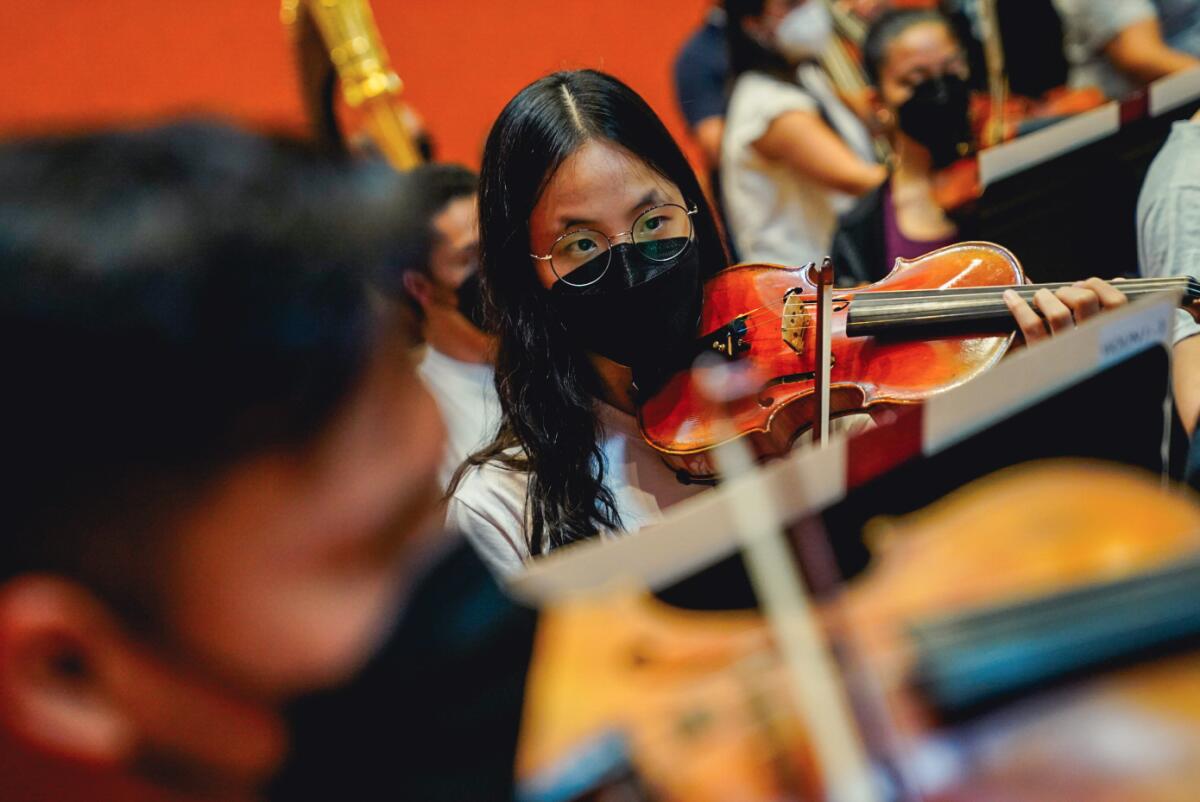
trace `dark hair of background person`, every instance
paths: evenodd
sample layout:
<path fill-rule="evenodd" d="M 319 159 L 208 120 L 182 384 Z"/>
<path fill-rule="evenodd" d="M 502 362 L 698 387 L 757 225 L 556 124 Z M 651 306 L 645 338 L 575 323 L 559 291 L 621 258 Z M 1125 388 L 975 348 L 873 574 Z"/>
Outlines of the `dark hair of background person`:
<path fill-rule="evenodd" d="M 599 140 L 623 147 L 673 183 L 700 212 L 693 217 L 702 276 L 706 278 L 727 266 L 727 256 L 709 205 L 689 163 L 661 121 L 643 99 L 621 81 L 600 72 L 583 70 L 551 74 L 522 89 L 504 108 L 488 136 L 483 158 L 480 185 L 482 277 L 489 317 L 499 336 L 496 366 L 497 388 L 503 414 L 499 434 L 493 443 L 471 456 L 451 485 L 451 493 L 467 467 L 495 460 L 507 468 L 530 473 L 527 498 L 531 553 L 535 554 L 621 526 L 613 497 L 604 486 L 604 458 L 599 445 L 595 401 L 599 381 L 584 353 L 574 343 L 531 265 L 529 217 L 546 186 L 562 162 L 589 141 Z"/>
<path fill-rule="evenodd" d="M 438 237 L 432 221 L 454 200 L 475 195 L 478 190 L 478 175 L 458 164 L 424 164 L 399 176 L 400 185 L 397 200 L 397 213 L 392 218 L 388 233 L 386 262 L 373 275 L 373 285 L 390 297 L 405 300 L 418 317 L 422 316 L 420 307 L 404 288 L 403 275 L 410 270 L 429 276 L 431 253 Z M 392 170 L 387 164 L 379 163 L 377 169 Z"/>
<path fill-rule="evenodd" d="M 726 0 L 724 5 L 727 16 L 726 36 L 730 60 L 731 80 L 748 71 L 762 72 L 783 81 L 794 83 L 796 70 L 785 57 L 760 43 L 744 30 L 743 23 L 747 17 L 759 17 L 763 12 L 766 0 Z"/>
<path fill-rule="evenodd" d="M 394 184 L 318 156 L 297 142 L 252 135 L 218 123 L 190 122 L 156 128 L 12 141 L 0 145 L 0 351 L 6 382 L 0 424 L 10 476 L 4 538 L 0 541 L 0 580 L 32 570 L 72 576 L 112 604 L 135 627 L 154 626 L 155 577 L 165 546 L 161 533 L 221 472 L 252 453 L 303 448 L 326 426 L 360 380 L 375 336 L 362 273 L 377 256 L 382 221 Z"/>
<path fill-rule="evenodd" d="M 996 0 L 996 10 L 1009 90 L 1012 94 L 1034 98 L 1040 97 L 1048 90 L 1065 85 L 1068 79 L 1069 65 L 1064 48 L 1064 26 L 1053 0 Z M 982 44 L 975 36 L 967 8 L 974 0 L 943 0 L 939 5 L 950 21 L 968 56 L 972 74 L 971 87 L 980 91 L 987 91 L 987 67 Z"/>
<path fill-rule="evenodd" d="M 1005 69 L 1010 91 L 1014 94 L 1035 98 L 1067 83 L 1070 66 L 1064 50 L 1064 28 L 1062 20 L 1052 0 L 997 0 L 997 11 L 999 28 L 1005 56 Z"/>
<path fill-rule="evenodd" d="M 894 41 L 911 28 L 919 24 L 932 23 L 944 25 L 957 37 L 950 20 L 937 10 L 893 10 L 884 13 L 870 26 L 862 46 L 862 59 L 863 67 L 871 84 L 878 87 L 880 82 L 883 65 L 888 55 L 888 49 Z"/>

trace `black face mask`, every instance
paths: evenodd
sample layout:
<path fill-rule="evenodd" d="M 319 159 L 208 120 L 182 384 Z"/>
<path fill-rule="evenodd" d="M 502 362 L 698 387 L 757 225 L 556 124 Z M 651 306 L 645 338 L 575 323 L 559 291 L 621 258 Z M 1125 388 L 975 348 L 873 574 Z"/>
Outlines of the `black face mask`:
<path fill-rule="evenodd" d="M 457 308 L 460 313 L 477 328 L 483 331 L 487 331 L 482 286 L 481 274 L 477 271 L 471 274 L 455 291 L 457 299 Z"/>
<path fill-rule="evenodd" d="M 308 694 L 288 705 L 291 753 L 267 794 L 270 802 L 322 799 L 513 799 L 513 762 L 527 673 L 537 626 L 537 613 L 510 600 L 467 542 L 451 536 L 443 542 L 453 545 L 415 582 L 391 631 L 362 670 L 342 687 Z M 397 753 L 392 738 L 378 738 L 378 731 L 398 731 L 398 721 L 422 734 Z"/>
<path fill-rule="evenodd" d="M 969 92 L 965 80 L 956 75 L 948 74 L 926 80 L 916 86 L 911 97 L 898 110 L 898 123 L 901 130 L 930 151 L 935 169 L 942 169 L 967 154 L 971 141 L 969 114 Z"/>
<path fill-rule="evenodd" d="M 677 257 L 665 263 L 648 260 L 634 245 L 622 244 L 613 248 L 607 272 L 595 284 L 580 288 L 557 281 L 551 288 L 551 297 L 569 333 L 585 348 L 632 369 L 640 393 L 650 393 L 671 373 L 685 366 L 694 348 L 702 301 L 698 248 L 693 242 Z M 578 269 L 586 272 L 588 264 Z"/>

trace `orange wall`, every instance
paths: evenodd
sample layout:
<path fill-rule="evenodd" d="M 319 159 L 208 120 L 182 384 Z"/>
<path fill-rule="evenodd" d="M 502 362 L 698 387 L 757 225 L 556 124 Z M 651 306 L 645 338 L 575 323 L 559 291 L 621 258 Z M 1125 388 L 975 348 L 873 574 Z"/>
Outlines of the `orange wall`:
<path fill-rule="evenodd" d="M 9 8 L 0 21 L 0 133 L 153 118 L 174 112 L 217 112 L 256 124 L 300 126 L 302 114 L 288 46 L 279 22 L 276 0 L 39 0 Z M 588 66 L 612 72 L 641 92 L 682 141 L 684 128 L 672 99 L 670 63 L 680 44 L 702 18 L 709 0 L 508 0 L 372 0 L 395 67 L 408 86 L 406 97 L 423 114 L 444 158 L 475 165 L 489 126 L 505 102 L 522 86 L 550 70 Z"/>

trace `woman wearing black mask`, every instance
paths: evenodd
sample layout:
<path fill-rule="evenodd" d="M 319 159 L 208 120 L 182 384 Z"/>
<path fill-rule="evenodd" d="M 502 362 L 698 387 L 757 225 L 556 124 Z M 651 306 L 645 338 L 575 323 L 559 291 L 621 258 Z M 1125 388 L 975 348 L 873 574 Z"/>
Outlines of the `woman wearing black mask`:
<path fill-rule="evenodd" d="M 886 132 L 893 151 L 892 173 L 886 182 L 868 194 L 842 219 L 833 252 L 843 278 L 872 283 L 887 274 L 897 258 L 912 258 L 972 236 L 970 219 L 952 220 L 934 200 L 934 173 L 969 152 L 972 140 L 967 81 L 969 75 L 966 57 L 947 19 L 935 11 L 902 11 L 885 14 L 871 29 L 864 43 L 864 66 L 873 85 L 871 97 L 879 128 Z"/>
<path fill-rule="evenodd" d="M 503 109 L 489 136 L 484 154 L 480 187 L 481 266 L 490 328 L 498 338 L 496 372 L 502 419 L 497 439 L 470 458 L 451 485 L 447 523 L 464 532 L 495 572 L 518 571 L 527 559 L 599 534 L 634 530 L 660 520 L 663 510 L 702 488 L 681 483 L 640 436 L 634 415 L 639 398 L 651 392 L 665 376 L 691 362 L 704 281 L 728 264 L 713 217 L 690 166 L 653 110 L 629 88 L 610 76 L 587 70 L 553 74 L 526 87 Z M 1046 330 L 1031 310 L 1032 321 L 1018 319 L 1029 337 Z"/>
<path fill-rule="evenodd" d="M 833 251 L 844 276 L 871 283 L 888 274 L 897 258 L 914 258 L 951 243 L 972 238 L 970 217 L 951 219 L 933 198 L 934 173 L 969 152 L 972 142 L 967 59 L 949 21 L 937 11 L 895 11 L 882 16 L 872 27 L 864 43 L 864 65 L 874 85 L 872 98 L 880 127 L 888 133 L 894 156 L 891 174 L 885 184 L 862 199 L 856 208 L 843 217 Z M 1044 290 L 1036 294 L 1034 304 L 1049 323 L 1049 330 L 1030 306 L 1014 295 L 1006 299 L 1027 341 L 1036 341 L 1106 308 L 1124 303 L 1124 296 L 1110 285 L 1096 278 L 1052 293 Z"/>
<path fill-rule="evenodd" d="M 651 391 L 666 373 L 689 362 L 700 310 L 702 281 L 728 264 L 714 219 L 692 170 L 673 139 L 648 105 L 622 82 L 594 71 L 553 74 L 526 87 L 503 109 L 486 143 L 480 183 L 481 265 L 491 322 L 498 336 L 497 385 L 503 414 L 499 436 L 461 469 L 449 502 L 448 523 L 464 531 L 495 571 L 506 573 L 520 568 L 526 558 L 602 533 L 636 529 L 658 519 L 663 509 L 700 489 L 679 483 L 639 435 L 634 415 L 638 396 Z"/>

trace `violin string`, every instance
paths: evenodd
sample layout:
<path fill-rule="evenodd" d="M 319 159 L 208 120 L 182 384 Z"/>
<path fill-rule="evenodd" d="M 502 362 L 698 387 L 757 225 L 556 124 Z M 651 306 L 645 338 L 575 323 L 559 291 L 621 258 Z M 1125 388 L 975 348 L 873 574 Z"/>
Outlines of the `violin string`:
<path fill-rule="evenodd" d="M 955 296 L 948 298 L 937 291 L 930 293 L 895 293 L 908 297 L 894 299 L 886 297 L 881 298 L 865 297 L 857 299 L 855 310 L 859 317 L 859 322 L 874 325 L 896 324 L 910 322 L 916 319 L 927 319 L 939 309 L 912 308 L 914 303 L 924 300 L 943 303 L 942 318 L 948 318 L 950 312 L 961 313 L 964 318 L 1004 316 L 1008 311 L 1007 305 L 1002 298 L 997 298 L 991 293 L 970 293 L 959 289 Z M 1174 279 L 1140 281 L 1138 286 L 1126 287 L 1126 294 L 1137 297 L 1154 293 L 1162 289 L 1177 288 L 1181 282 Z M 1038 289 L 1049 285 L 1030 285 L 1023 287 L 1013 287 L 1028 301 Z M 957 300 L 951 309 L 946 302 Z"/>
<path fill-rule="evenodd" d="M 866 293 L 855 299 L 856 306 L 879 304 L 891 302 L 907 302 L 925 300 L 949 300 L 967 298 L 975 296 L 1001 296 L 1008 290 L 1012 290 L 1023 296 L 1031 296 L 1041 289 L 1054 290 L 1075 286 L 1072 281 L 1047 284 L 1019 285 L 999 285 L 976 287 L 949 288 L 944 290 L 930 289 L 901 290 Z M 1190 293 L 1200 287 L 1193 287 L 1186 278 L 1152 278 L 1122 282 L 1122 290 L 1127 294 L 1142 294 L 1186 286 Z"/>
<path fill-rule="evenodd" d="M 894 290 L 883 290 L 864 293 L 868 297 L 909 296 L 926 294 L 941 295 L 999 292 L 1009 289 L 1024 291 L 1043 289 L 1059 289 L 1074 286 L 1083 282 L 1073 281 L 1043 283 L 1004 285 L 982 285 L 939 288 L 921 288 Z M 1151 277 L 1134 279 L 1119 282 L 1114 286 L 1122 286 L 1130 288 L 1159 284 L 1171 286 L 1178 284 L 1191 284 L 1196 281 L 1188 277 Z"/>
<path fill-rule="evenodd" d="M 940 313 L 944 316 L 959 312 L 967 314 L 974 312 L 1005 312 L 1008 308 L 1004 298 L 988 296 L 970 299 L 940 299 L 932 298 L 920 300 L 879 300 L 863 301 L 854 305 L 854 313 L 861 319 L 869 316 L 873 318 L 890 313 L 900 315 L 906 318 L 917 316 L 922 317 Z M 1127 294 L 1131 297 L 1136 298 L 1152 293 L 1146 291 L 1137 291 Z M 1025 302 L 1033 302 L 1033 294 L 1020 293 Z"/>
<path fill-rule="evenodd" d="M 877 325 L 899 324 L 911 321 L 914 316 L 927 317 L 930 310 L 906 310 L 886 316 L 889 306 L 909 305 L 914 301 L 951 301 L 961 299 L 976 300 L 971 296 L 981 296 L 975 309 L 968 303 L 963 311 L 990 316 L 1008 312 L 1001 295 L 1011 288 L 1027 299 L 1041 289 L 1053 290 L 1073 286 L 1075 282 L 1057 282 L 1048 284 L 968 287 L 939 290 L 902 290 L 863 294 L 855 298 L 835 297 L 834 301 L 850 302 L 859 313 L 873 313 L 869 323 Z M 1189 277 L 1167 277 L 1131 280 L 1122 289 L 1128 295 L 1141 295 L 1184 286 L 1189 296 L 1200 296 L 1200 283 Z M 774 325 L 781 319 L 784 313 L 773 308 L 774 304 L 764 304 L 738 316 L 746 325 L 748 331 L 763 324 Z M 804 306 L 815 305 L 815 300 L 802 295 Z"/>
<path fill-rule="evenodd" d="M 835 297 L 833 301 L 850 303 L 859 308 L 878 306 L 896 302 L 907 302 L 925 300 L 950 301 L 958 299 L 970 299 L 974 296 L 985 296 L 979 300 L 990 300 L 1002 297 L 1004 292 L 1011 289 L 1024 296 L 1034 295 L 1040 289 L 1054 290 L 1073 286 L 1072 282 L 1027 285 L 995 285 L 974 287 L 951 288 L 942 290 L 932 289 L 903 290 L 863 293 L 858 296 L 849 298 L 845 296 Z M 1200 295 L 1200 283 L 1189 277 L 1167 277 L 1133 280 L 1125 283 L 1126 294 L 1146 294 L 1183 285 L 1187 286 L 1189 293 L 1194 292 Z M 767 304 L 750 310 L 743 315 L 747 317 L 764 310 L 772 311 Z M 804 305 L 815 304 L 815 297 L 802 296 Z"/>

